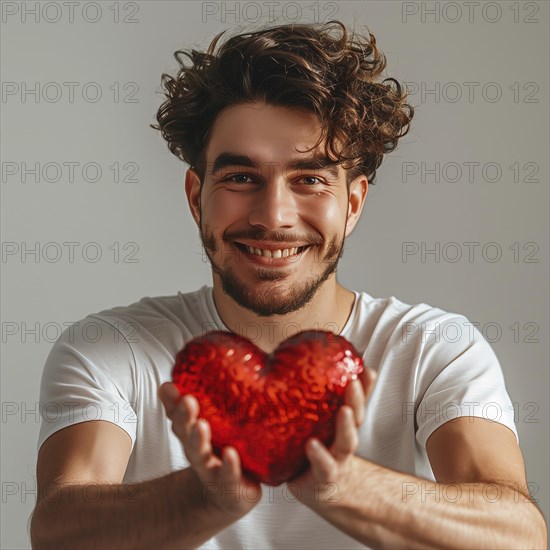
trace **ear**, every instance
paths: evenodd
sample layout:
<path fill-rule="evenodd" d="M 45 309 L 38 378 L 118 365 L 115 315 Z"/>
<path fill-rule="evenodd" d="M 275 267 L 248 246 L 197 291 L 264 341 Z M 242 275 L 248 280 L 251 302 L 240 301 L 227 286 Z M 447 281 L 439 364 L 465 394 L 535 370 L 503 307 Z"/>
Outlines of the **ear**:
<path fill-rule="evenodd" d="M 348 198 L 348 210 L 345 237 L 349 237 L 360 217 L 368 190 L 368 181 L 365 175 L 360 175 L 350 183 Z"/>
<path fill-rule="evenodd" d="M 185 189 L 191 213 L 198 227 L 200 224 L 200 202 L 201 188 L 199 175 L 194 168 L 189 168 L 186 173 L 185 185 Z"/>

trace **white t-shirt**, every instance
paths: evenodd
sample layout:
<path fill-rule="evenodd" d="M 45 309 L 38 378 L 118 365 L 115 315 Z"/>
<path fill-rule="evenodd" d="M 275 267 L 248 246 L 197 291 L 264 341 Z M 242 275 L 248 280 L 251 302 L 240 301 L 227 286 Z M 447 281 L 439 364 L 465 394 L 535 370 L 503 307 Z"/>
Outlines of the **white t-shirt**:
<path fill-rule="evenodd" d="M 212 330 L 228 330 L 218 315 L 212 296 L 212 287 L 204 285 L 198 291 L 160 297 L 146 297 L 129 306 L 113 308 L 89 315 L 66 330 L 54 345 L 46 361 L 41 381 L 40 404 L 42 420 L 37 449 L 51 435 L 60 429 L 82 421 L 102 419 L 115 423 L 127 432 L 132 440 L 132 452 L 123 482 L 138 482 L 159 477 L 189 466 L 180 442 L 172 431 L 171 424 L 157 395 L 159 385 L 169 380 L 176 355 L 191 338 Z M 340 334 L 353 343 L 367 366 L 378 372 L 378 380 L 365 410 L 365 420 L 360 429 L 358 455 L 385 467 L 435 481 L 424 446 L 430 434 L 445 422 L 459 416 L 482 416 L 506 425 L 517 437 L 512 406 L 497 357 L 482 335 L 465 316 L 444 311 L 426 304 L 408 305 L 394 297 L 374 298 L 364 292 L 354 291 L 355 301 L 351 315 Z M 352 549 L 365 547 L 327 522 L 295 499 L 284 484 L 278 487 L 263 486 L 263 498 L 252 511 L 208 541 L 202 548 L 279 548 Z M 248 337 L 253 340 L 257 327 L 249 327 Z"/>

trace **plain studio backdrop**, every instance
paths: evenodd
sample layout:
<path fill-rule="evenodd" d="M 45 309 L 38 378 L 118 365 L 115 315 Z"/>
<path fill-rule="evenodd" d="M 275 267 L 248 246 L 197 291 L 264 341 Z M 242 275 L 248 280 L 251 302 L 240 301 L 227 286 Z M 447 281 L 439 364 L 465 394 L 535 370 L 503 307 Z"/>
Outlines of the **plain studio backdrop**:
<path fill-rule="evenodd" d="M 227 28 L 230 36 L 268 24 L 338 20 L 362 34 L 368 25 L 388 59 L 387 75 L 408 82 L 416 112 L 411 132 L 384 161 L 375 186 L 370 187 L 361 220 L 346 243 L 337 278 L 345 286 L 379 297 L 394 296 L 411 305 L 422 302 L 465 315 L 480 329 L 500 360 L 515 412 L 531 492 L 548 518 L 549 504 L 548 311 L 548 79 L 548 2 L 104 2 L 2 2 L 2 353 L 1 388 L 2 412 L 2 548 L 29 548 L 28 519 L 35 505 L 39 383 L 45 360 L 54 342 L 68 325 L 103 309 L 132 303 L 145 296 L 171 295 L 194 290 L 213 281 L 184 194 L 184 177 L 187 166 L 170 154 L 159 133 L 149 127 L 161 102 L 160 73 L 174 74 L 177 65 L 171 54 L 178 49 L 205 49 L 216 33 Z"/>

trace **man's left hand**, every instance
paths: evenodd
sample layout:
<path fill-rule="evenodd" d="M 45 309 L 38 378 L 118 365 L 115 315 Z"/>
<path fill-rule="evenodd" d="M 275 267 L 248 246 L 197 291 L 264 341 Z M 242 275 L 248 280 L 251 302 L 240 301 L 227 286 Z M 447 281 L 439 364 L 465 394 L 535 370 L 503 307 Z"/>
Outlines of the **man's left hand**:
<path fill-rule="evenodd" d="M 310 463 L 310 467 L 305 473 L 289 482 L 288 491 L 297 499 L 311 508 L 315 509 L 341 500 L 342 495 L 350 494 L 349 488 L 353 483 L 357 460 L 355 454 L 358 444 L 358 429 L 363 423 L 366 405 L 377 378 L 377 373 L 366 366 L 358 379 L 349 384 L 346 390 L 344 403 L 338 411 L 337 415 L 334 441 L 329 450 L 318 438 L 309 438 L 306 444 L 306 455 Z"/>

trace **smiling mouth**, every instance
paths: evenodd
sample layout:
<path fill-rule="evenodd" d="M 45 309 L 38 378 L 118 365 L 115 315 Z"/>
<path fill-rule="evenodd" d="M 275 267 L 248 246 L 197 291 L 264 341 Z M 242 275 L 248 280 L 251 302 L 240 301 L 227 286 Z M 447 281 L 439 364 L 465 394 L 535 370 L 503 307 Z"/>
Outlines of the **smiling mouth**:
<path fill-rule="evenodd" d="M 251 247 L 235 241 L 234 243 L 237 248 L 251 255 L 268 258 L 293 258 L 298 256 L 305 250 L 311 247 L 311 245 L 307 245 L 298 247 L 276 250 L 268 250 Z"/>

